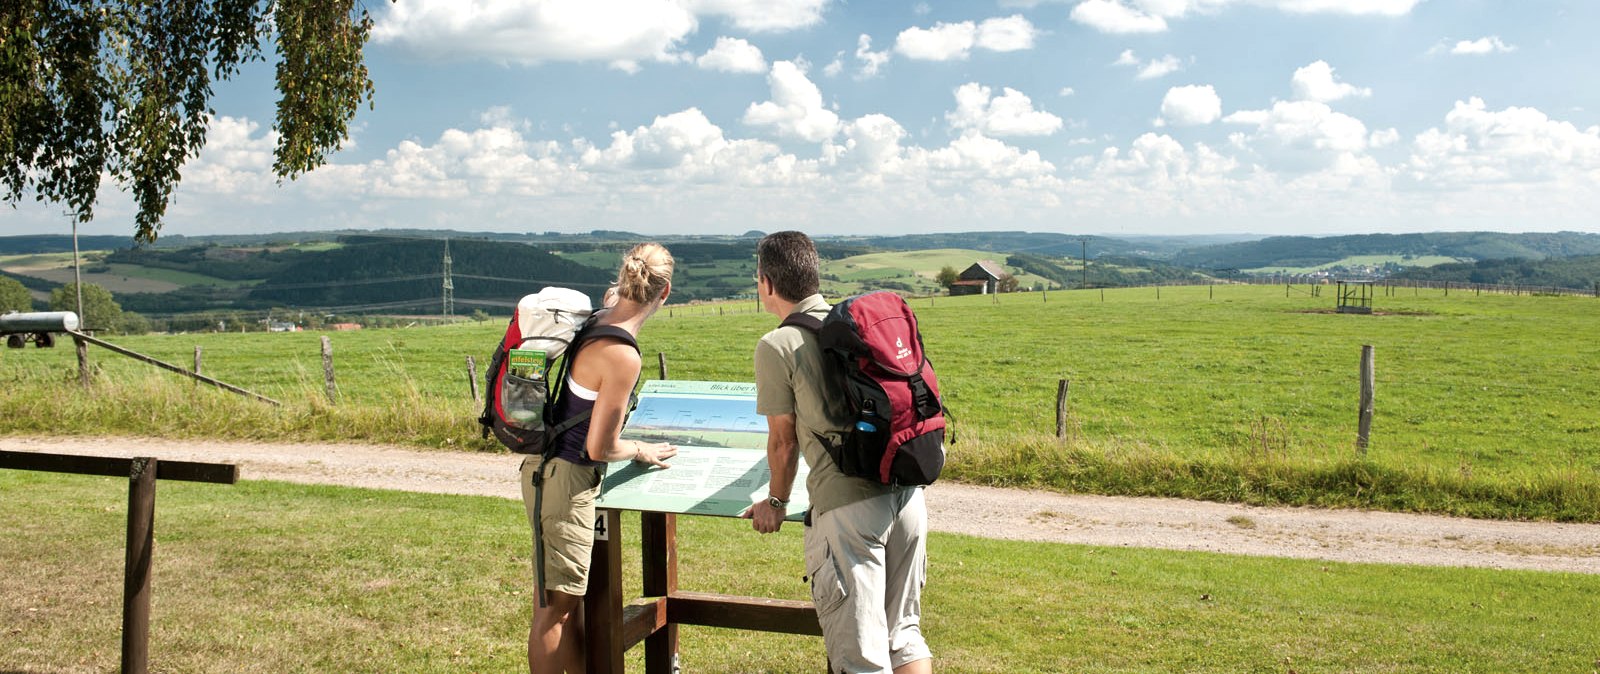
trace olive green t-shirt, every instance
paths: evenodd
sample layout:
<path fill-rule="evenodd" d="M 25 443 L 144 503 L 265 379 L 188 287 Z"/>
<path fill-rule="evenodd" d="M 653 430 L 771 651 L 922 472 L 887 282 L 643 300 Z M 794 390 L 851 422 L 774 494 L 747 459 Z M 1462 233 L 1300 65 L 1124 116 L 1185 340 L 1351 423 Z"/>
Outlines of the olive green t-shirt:
<path fill-rule="evenodd" d="M 763 415 L 795 414 L 798 446 L 810 470 L 806 485 L 813 516 L 844 505 L 891 492 L 891 487 L 841 473 L 816 434 L 833 434 L 834 440 L 852 424 L 842 395 L 826 396 L 825 391 L 843 391 L 843 381 L 824 381 L 830 372 L 824 368 L 815 333 L 793 326 L 783 326 L 768 332 L 757 344 L 754 359 L 757 394 L 756 412 Z M 819 293 L 801 300 L 793 311 L 809 313 L 820 319 L 827 315 L 830 306 Z"/>

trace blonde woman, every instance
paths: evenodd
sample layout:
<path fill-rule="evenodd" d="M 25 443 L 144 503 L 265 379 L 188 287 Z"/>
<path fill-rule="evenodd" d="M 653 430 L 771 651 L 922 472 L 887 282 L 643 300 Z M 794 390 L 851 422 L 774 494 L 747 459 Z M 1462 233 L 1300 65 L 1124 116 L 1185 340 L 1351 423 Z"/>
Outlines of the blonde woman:
<path fill-rule="evenodd" d="M 570 346 L 570 371 L 556 405 L 556 423 L 591 410 L 590 417 L 556 439 L 557 448 L 549 461 L 536 454 L 525 458 L 521 468 L 521 489 L 529 519 L 537 536 L 542 531 L 543 597 L 536 604 L 528 641 L 528 662 L 532 674 L 582 672 L 583 664 L 576 610 L 587 588 L 596 499 L 607 462 L 630 460 L 664 468 L 678 450 L 672 445 L 622 440 L 619 436 L 642 365 L 636 339 L 641 326 L 664 304 L 670 294 L 674 260 L 666 248 L 653 242 L 636 245 L 624 255 L 615 286 L 615 302 L 598 311 Z"/>

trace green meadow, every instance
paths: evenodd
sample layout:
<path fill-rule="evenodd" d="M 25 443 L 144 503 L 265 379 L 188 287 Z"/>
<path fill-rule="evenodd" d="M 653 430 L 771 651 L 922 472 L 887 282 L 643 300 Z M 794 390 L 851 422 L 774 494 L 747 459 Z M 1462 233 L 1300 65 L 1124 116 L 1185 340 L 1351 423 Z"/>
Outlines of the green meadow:
<path fill-rule="evenodd" d="M 955 423 L 949 479 L 1074 492 L 1173 496 L 1237 502 L 1371 508 L 1505 518 L 1600 522 L 1600 341 L 1600 302 L 1592 298 L 1510 296 L 1407 290 L 1376 298 L 1376 316 L 1333 314 L 1333 298 L 1269 287 L 1221 285 L 1077 291 L 912 300 Z M 471 355 L 482 369 L 504 324 L 498 320 L 441 327 L 331 333 L 339 388 L 337 405 L 324 398 L 318 334 L 198 334 L 117 338 L 120 344 L 187 367 L 201 346 L 205 373 L 284 401 L 281 410 L 224 394 L 131 360 L 91 348 L 97 375 L 87 393 L 76 386 L 72 349 L 0 351 L 0 434 L 119 434 L 283 440 L 353 440 L 494 451 L 478 434 L 464 361 Z M 673 379 L 749 380 L 751 345 L 777 321 L 746 302 L 671 307 L 647 325 L 641 338 L 647 379 L 656 377 L 660 352 Z M 1361 345 L 1376 347 L 1376 411 L 1370 447 L 1363 456 L 1355 448 Z M 1065 438 L 1055 436 L 1056 393 L 1061 379 L 1070 382 Z"/>
<path fill-rule="evenodd" d="M 1593 630 L 1600 618 L 1600 575 L 1389 566 L 992 540 L 934 533 L 929 537 L 929 581 L 923 599 L 923 626 L 940 672 L 1051 673 L 1057 672 L 1332 673 L 1338 672 L 1493 673 L 1589 672 L 1600 666 Z M 526 672 L 523 649 L 532 599 L 528 526 L 520 504 L 510 500 L 245 481 L 233 486 L 164 482 L 158 487 L 150 648 L 152 672 Z M 126 480 L 0 470 L 0 672 L 113 672 L 119 651 Z M 798 527 L 760 537 L 742 520 L 685 516 L 679 519 L 680 586 L 686 590 L 805 600 Z M 686 672 L 736 673 L 820 671 L 825 656 L 818 638 L 684 626 L 679 644 Z M 624 575 L 628 596 L 638 596 L 638 517 L 624 516 Z M 628 671 L 642 671 L 640 649 L 633 650 Z"/>
<path fill-rule="evenodd" d="M 1333 268 L 1376 267 L 1391 263 L 1407 267 L 1428 267 L 1444 264 L 1467 261 L 1460 258 L 1435 255 L 1408 256 L 1398 255 L 1356 255 L 1320 265 L 1298 267 L 1276 266 L 1262 267 L 1242 270 L 1247 273 L 1260 274 L 1284 273 L 1289 274 L 1307 274 Z"/>

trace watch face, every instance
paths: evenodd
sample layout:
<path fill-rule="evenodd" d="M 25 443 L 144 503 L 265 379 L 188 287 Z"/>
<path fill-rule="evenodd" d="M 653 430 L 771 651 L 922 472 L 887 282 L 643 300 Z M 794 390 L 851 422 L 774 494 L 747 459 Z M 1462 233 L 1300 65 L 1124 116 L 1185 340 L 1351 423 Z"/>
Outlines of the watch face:
<path fill-rule="evenodd" d="M 781 509 L 786 508 L 787 503 L 775 497 L 769 497 L 768 501 L 769 505 L 775 508 Z"/>

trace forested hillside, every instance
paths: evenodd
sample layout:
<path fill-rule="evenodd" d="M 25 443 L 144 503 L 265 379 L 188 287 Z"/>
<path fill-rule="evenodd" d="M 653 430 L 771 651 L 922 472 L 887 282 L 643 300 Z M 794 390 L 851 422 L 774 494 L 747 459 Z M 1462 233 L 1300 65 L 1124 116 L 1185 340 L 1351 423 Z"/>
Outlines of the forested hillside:
<path fill-rule="evenodd" d="M 1440 256 L 1479 260 L 1517 258 L 1535 259 L 1600 254 L 1600 235 L 1570 232 L 1513 234 L 1490 232 L 1447 232 L 1439 233 L 1353 235 L 1321 238 L 1307 237 L 1273 237 L 1256 241 L 1201 247 L 1182 251 L 1172 258 L 1174 263 L 1200 269 L 1249 269 L 1265 267 L 1307 267 L 1330 263 L 1352 256 L 1365 255 Z"/>
<path fill-rule="evenodd" d="M 1396 278 L 1523 286 L 1551 286 L 1587 290 L 1593 289 L 1600 280 L 1600 255 L 1582 256 L 1536 260 L 1522 259 L 1482 260 L 1472 263 L 1446 264 L 1432 267 L 1411 269 L 1396 275 Z"/>

